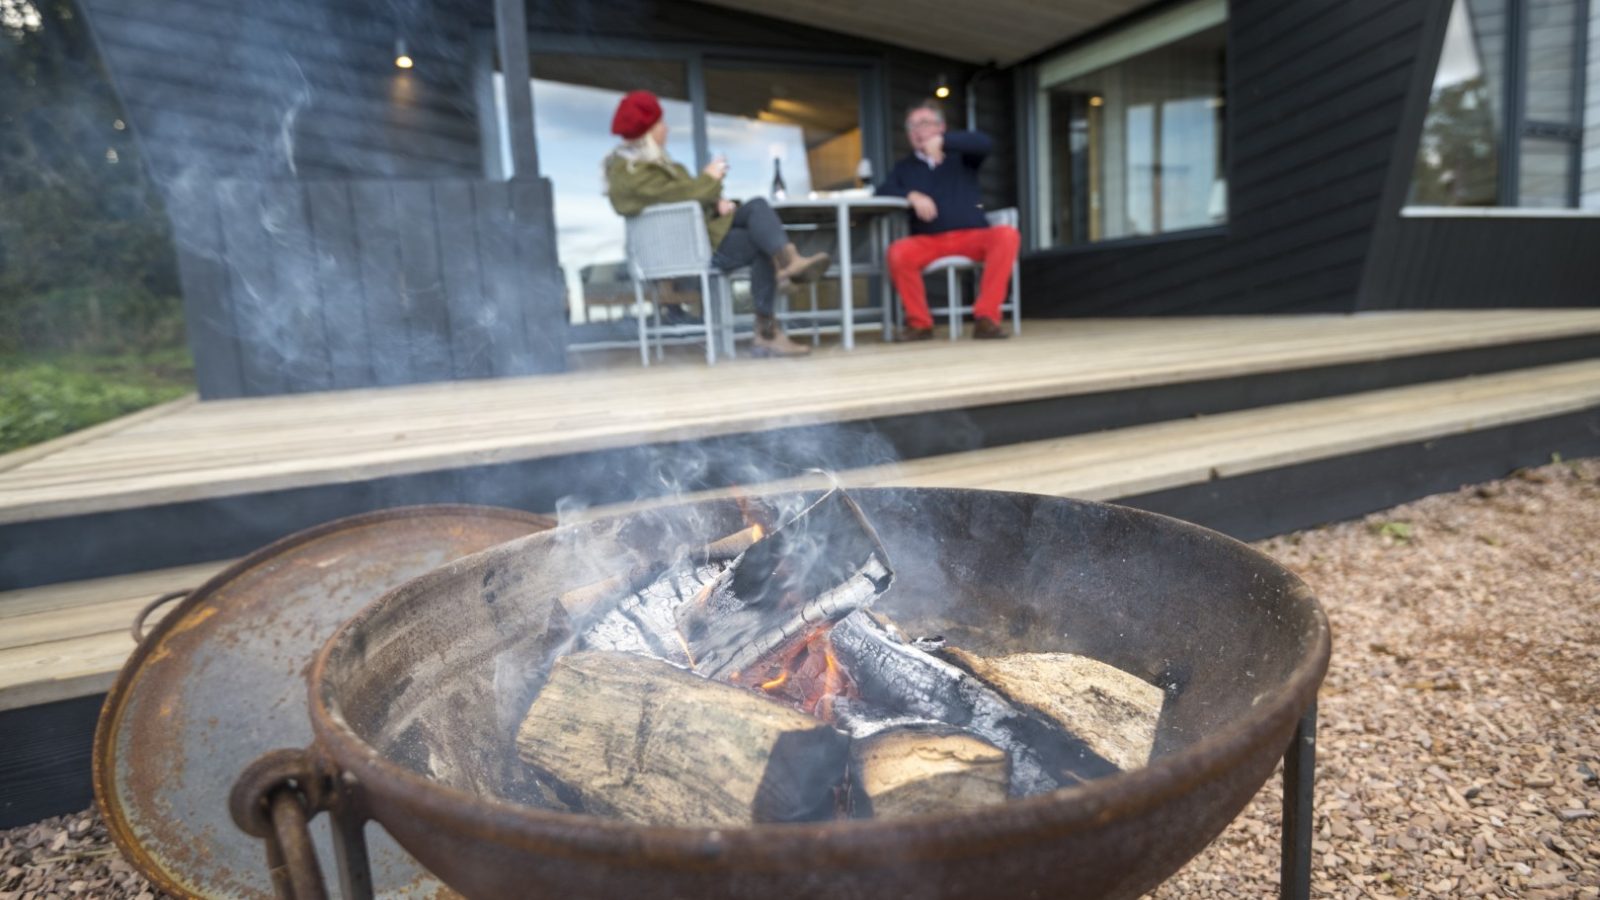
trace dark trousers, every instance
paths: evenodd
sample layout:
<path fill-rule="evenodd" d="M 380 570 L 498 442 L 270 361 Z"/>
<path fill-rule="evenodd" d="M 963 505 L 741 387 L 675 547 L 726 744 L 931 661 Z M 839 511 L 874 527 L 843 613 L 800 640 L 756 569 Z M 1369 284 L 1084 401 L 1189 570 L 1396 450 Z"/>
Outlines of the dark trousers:
<path fill-rule="evenodd" d="M 776 273 L 772 257 L 780 252 L 789 241 L 778 216 L 763 198 L 754 198 L 740 204 L 733 217 L 731 228 L 715 251 L 711 262 L 720 270 L 727 271 L 749 266 L 751 270 L 751 284 L 753 305 L 758 315 L 769 316 L 773 314 L 776 285 Z"/>

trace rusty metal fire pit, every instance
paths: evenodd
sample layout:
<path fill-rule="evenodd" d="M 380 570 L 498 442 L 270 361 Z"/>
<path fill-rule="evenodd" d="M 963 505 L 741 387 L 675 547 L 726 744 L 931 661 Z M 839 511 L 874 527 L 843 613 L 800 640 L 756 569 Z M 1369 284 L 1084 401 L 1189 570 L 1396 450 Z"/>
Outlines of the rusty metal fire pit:
<path fill-rule="evenodd" d="M 225 804 L 229 786 L 250 761 L 271 748 L 312 738 L 305 706 L 306 674 L 316 650 L 348 618 L 385 591 L 458 557 L 552 526 L 550 519 L 513 510 L 471 506 L 425 506 L 394 509 L 346 518 L 291 535 L 248 556 L 192 592 L 148 633 L 121 671 L 102 710 L 94 748 L 94 791 L 112 837 L 126 856 L 164 891 L 181 896 L 263 898 L 274 895 L 274 884 L 262 866 L 259 842 L 235 829 Z M 445 889 L 376 827 L 370 864 L 380 890 L 387 896 L 434 896 Z M 317 844 L 333 846 L 327 835 L 317 834 Z"/>
<path fill-rule="evenodd" d="M 1092 656 L 1161 685 L 1168 693 L 1152 762 L 1145 767 L 973 812 L 888 821 L 860 820 L 715 829 L 645 826 L 540 808 L 519 770 L 511 735 L 539 687 L 542 669 L 563 639 L 555 600 L 561 593 L 742 527 L 752 506 L 771 512 L 795 497 L 684 505 L 532 535 L 438 569 L 387 594 L 348 622 L 322 649 L 311 672 L 312 747 L 268 757 L 246 774 L 235 793 L 234 818 L 277 848 L 285 894 L 317 896 L 319 875 L 300 838 L 306 813 L 332 811 L 347 896 L 367 890 L 361 821 L 376 821 L 445 884 L 471 897 L 1130 897 L 1157 885 L 1216 837 L 1264 783 L 1313 704 L 1331 652 L 1327 620 L 1301 581 L 1238 542 L 1182 522 L 1120 507 L 1039 496 L 960 490 L 878 489 L 854 495 L 882 537 L 900 579 L 877 607 L 904 626 L 941 634 L 977 652 L 1060 651 Z M 1288 823 L 1302 841 L 1305 823 Z"/>

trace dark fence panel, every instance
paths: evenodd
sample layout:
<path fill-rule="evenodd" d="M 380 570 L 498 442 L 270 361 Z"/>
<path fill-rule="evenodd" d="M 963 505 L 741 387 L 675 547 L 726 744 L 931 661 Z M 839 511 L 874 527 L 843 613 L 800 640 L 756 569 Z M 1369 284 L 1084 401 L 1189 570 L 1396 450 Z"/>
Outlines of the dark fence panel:
<path fill-rule="evenodd" d="M 190 316 L 200 392 L 207 399 L 559 371 L 565 366 L 565 312 L 557 271 L 548 182 L 379 181 L 218 182 L 209 190 L 188 192 L 172 207 L 180 227 L 182 272 Z"/>

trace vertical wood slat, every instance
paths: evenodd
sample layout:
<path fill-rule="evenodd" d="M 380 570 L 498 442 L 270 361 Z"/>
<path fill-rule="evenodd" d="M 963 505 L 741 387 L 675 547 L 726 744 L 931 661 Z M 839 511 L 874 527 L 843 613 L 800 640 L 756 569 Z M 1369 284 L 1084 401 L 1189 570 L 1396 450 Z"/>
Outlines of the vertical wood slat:
<path fill-rule="evenodd" d="M 435 212 L 437 216 L 440 260 L 451 343 L 452 373 L 456 378 L 484 378 L 494 374 L 490 352 L 493 335 L 481 272 L 472 183 L 464 181 L 440 181 L 433 184 Z"/>
<path fill-rule="evenodd" d="M 396 181 L 216 182 L 196 209 L 174 206 L 174 215 L 195 237 L 187 241 L 186 278 L 204 395 L 241 396 L 559 371 L 565 368 L 566 313 L 555 248 L 551 187 L 547 179 L 520 182 Z"/>
<path fill-rule="evenodd" d="M 366 321 L 375 385 L 391 385 L 412 381 L 408 346 L 410 340 L 407 301 L 402 285 L 400 240 L 391 183 L 382 181 L 362 181 L 351 184 L 352 211 L 358 230 L 361 281 L 366 304 Z"/>
<path fill-rule="evenodd" d="M 401 261 L 401 283 L 408 315 L 410 381 L 433 381 L 449 379 L 452 375 L 450 324 L 441 272 L 436 216 L 432 187 L 428 182 L 397 181 L 392 183 Z"/>
<path fill-rule="evenodd" d="M 490 334 L 489 353 L 491 371 L 500 375 L 519 375 L 534 371 L 528 361 L 525 321 L 513 279 L 517 276 L 509 183 L 476 182 L 472 185 L 482 282 L 485 324 Z"/>
<path fill-rule="evenodd" d="M 510 182 L 514 261 L 522 276 L 516 281 L 526 334 L 529 371 L 552 372 L 565 370 L 566 329 L 569 321 L 566 309 L 564 280 L 560 276 L 553 210 L 553 187 L 547 178 Z"/>
<path fill-rule="evenodd" d="M 223 243 L 223 259 L 230 268 L 228 297 L 239 341 L 243 390 L 248 395 L 284 393 L 287 389 L 281 347 L 284 337 L 273 307 L 276 284 L 271 243 L 261 221 L 263 186 L 258 182 L 228 181 L 216 185 Z"/>
<path fill-rule="evenodd" d="M 316 275 L 329 356 L 330 369 L 327 387 L 335 389 L 367 386 L 373 383 L 372 347 L 366 319 L 366 301 L 362 283 L 357 229 L 351 206 L 351 185 L 346 181 L 305 181 L 308 217 L 316 237 Z"/>
<path fill-rule="evenodd" d="M 317 279 L 318 241 L 307 212 L 304 192 L 299 182 L 279 181 L 265 184 L 262 196 L 262 226 L 266 232 L 274 274 L 275 289 L 269 304 L 282 339 L 277 348 L 283 357 L 283 373 L 286 389 L 292 393 L 327 389 L 331 378 L 329 348 L 322 315 L 323 305 Z"/>
<path fill-rule="evenodd" d="M 179 278 L 182 290 L 188 342 L 194 362 L 198 390 L 203 400 L 244 396 L 240 357 L 241 350 L 228 301 L 229 272 L 224 260 L 220 220 L 215 195 L 209 192 L 181 191 L 168 196 L 167 208 L 172 224 Z"/>

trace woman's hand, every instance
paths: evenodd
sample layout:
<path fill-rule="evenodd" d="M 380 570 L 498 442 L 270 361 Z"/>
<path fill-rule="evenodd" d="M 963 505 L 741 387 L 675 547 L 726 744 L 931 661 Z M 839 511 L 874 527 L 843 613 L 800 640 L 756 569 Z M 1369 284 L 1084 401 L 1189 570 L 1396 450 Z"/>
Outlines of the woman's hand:
<path fill-rule="evenodd" d="M 726 160 L 718 158 L 711 161 L 703 170 L 703 174 L 720 181 L 725 177 L 728 167 Z"/>
<path fill-rule="evenodd" d="M 723 198 L 717 200 L 716 207 L 716 212 L 719 217 L 732 215 L 737 209 L 737 203 L 729 199 Z"/>

